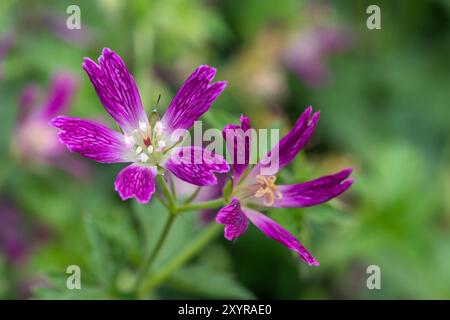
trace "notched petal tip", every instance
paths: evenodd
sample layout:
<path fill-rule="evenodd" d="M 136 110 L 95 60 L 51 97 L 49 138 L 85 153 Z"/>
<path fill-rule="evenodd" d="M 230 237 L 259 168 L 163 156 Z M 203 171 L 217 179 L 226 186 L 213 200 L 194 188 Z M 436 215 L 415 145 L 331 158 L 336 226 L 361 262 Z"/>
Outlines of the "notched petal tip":
<path fill-rule="evenodd" d="M 120 198 L 124 201 L 134 197 L 139 203 L 145 204 L 149 202 L 155 190 L 155 184 L 154 180 L 156 176 L 156 167 L 147 167 L 136 164 L 133 164 L 126 167 L 120 171 L 114 183 L 115 190 L 119 193 Z"/>
<path fill-rule="evenodd" d="M 108 47 L 104 47 L 102 50 L 102 55 L 115 54 L 115 52 L 109 48 Z"/>
<path fill-rule="evenodd" d="M 136 85 L 132 76 L 129 72 L 125 64 L 118 54 L 108 48 L 104 48 L 98 60 L 98 64 L 89 58 L 84 58 L 83 67 L 96 91 L 99 98 L 106 110 L 114 119 L 125 132 L 130 132 L 137 128 L 140 122 L 147 122 L 148 120 L 143 108 L 140 96 Z"/>
<path fill-rule="evenodd" d="M 263 234 L 272 239 L 280 243 L 286 247 L 294 251 L 307 263 L 311 266 L 319 266 L 318 261 L 314 257 L 301 243 L 298 239 L 276 222 L 270 218 L 263 214 L 259 212 L 245 207 L 244 212 L 247 217 Z"/>
<path fill-rule="evenodd" d="M 309 266 L 314 266 L 319 267 L 320 265 L 318 261 L 313 257 L 312 256 L 312 260 L 308 261 L 305 262 L 307 262 Z"/>
<path fill-rule="evenodd" d="M 198 77 L 199 80 L 202 80 L 203 78 L 209 81 L 212 81 L 215 76 L 217 72 L 217 69 L 208 65 L 201 65 L 197 67 L 191 76 L 192 77 Z"/>
<path fill-rule="evenodd" d="M 224 236 L 227 240 L 232 241 L 236 239 L 242 235 L 246 231 L 248 227 L 248 220 L 241 208 L 239 200 L 236 198 L 232 198 L 230 203 L 221 209 L 217 214 L 215 219 L 217 223 L 225 225 L 224 230 Z"/>
<path fill-rule="evenodd" d="M 216 74 L 216 69 L 206 65 L 202 65 L 197 68 L 187 79 L 178 91 L 161 120 L 165 126 L 166 130 L 169 134 L 177 129 L 188 129 L 210 108 L 212 104 L 227 85 L 226 81 L 211 82 Z"/>

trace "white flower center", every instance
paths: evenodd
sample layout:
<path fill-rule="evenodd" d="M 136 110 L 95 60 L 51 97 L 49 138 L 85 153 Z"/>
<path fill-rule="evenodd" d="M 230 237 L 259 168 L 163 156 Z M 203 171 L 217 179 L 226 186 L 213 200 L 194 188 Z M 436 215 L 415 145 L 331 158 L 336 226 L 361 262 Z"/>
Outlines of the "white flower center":
<path fill-rule="evenodd" d="M 159 163 L 163 156 L 168 150 L 163 131 L 163 125 L 161 121 L 157 121 L 152 128 L 149 124 L 142 122 L 139 123 L 139 129 L 134 130 L 130 135 L 125 135 L 125 142 L 128 148 L 133 151 L 136 156 L 136 160 L 142 163 L 148 163 L 154 165 Z"/>

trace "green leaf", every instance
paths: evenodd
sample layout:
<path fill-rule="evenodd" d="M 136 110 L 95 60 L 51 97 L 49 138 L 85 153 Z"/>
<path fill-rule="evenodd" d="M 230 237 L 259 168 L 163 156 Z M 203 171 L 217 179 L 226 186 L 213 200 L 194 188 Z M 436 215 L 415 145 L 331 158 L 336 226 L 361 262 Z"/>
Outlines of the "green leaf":
<path fill-rule="evenodd" d="M 66 282 L 69 275 L 63 270 L 57 270 L 53 269 L 46 272 L 46 285 L 32 288 L 33 297 L 40 299 L 57 299 L 62 300 L 69 299 L 67 300 L 82 299 L 105 299 L 109 295 L 103 288 L 93 285 L 92 279 L 91 279 L 84 273 L 84 269 L 82 270 L 81 285 L 81 289 L 68 289 Z"/>
<path fill-rule="evenodd" d="M 179 270 L 172 275 L 168 281 L 168 285 L 179 290 L 203 297 L 212 298 L 245 299 L 254 299 L 255 295 L 237 281 L 232 273 L 228 271 L 213 269 L 208 266 L 202 265 L 194 265 Z"/>

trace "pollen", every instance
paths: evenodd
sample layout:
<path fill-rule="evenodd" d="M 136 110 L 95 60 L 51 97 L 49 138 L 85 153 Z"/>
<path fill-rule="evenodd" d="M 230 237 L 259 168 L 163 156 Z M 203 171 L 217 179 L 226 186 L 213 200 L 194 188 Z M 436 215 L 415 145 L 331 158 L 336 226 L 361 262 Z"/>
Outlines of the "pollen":
<path fill-rule="evenodd" d="M 272 206 L 275 200 L 282 199 L 282 195 L 278 188 L 275 184 L 276 176 L 267 176 L 257 175 L 256 180 L 259 188 L 254 195 L 257 198 L 264 198 L 264 204 L 267 206 Z"/>

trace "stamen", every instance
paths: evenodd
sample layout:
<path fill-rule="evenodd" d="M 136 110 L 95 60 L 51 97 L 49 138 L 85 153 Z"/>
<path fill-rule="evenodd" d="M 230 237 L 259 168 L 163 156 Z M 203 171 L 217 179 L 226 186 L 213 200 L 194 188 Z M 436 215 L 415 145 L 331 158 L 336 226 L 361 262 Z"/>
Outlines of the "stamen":
<path fill-rule="evenodd" d="M 148 146 L 147 150 L 149 154 L 153 153 L 154 149 L 155 148 L 151 145 L 149 146 Z"/>
<path fill-rule="evenodd" d="M 278 200 L 282 198 L 282 195 L 275 184 L 276 176 L 271 176 L 265 177 L 267 176 L 257 175 L 256 178 L 257 183 L 260 187 L 259 188 L 254 195 L 257 199 L 258 198 L 264 197 L 264 204 L 267 206 L 272 206 L 276 198 Z"/>
<path fill-rule="evenodd" d="M 157 136 L 161 134 L 163 127 L 163 126 L 161 121 L 157 121 L 154 126 L 153 133 L 154 131 L 155 136 Z"/>
<path fill-rule="evenodd" d="M 142 147 L 138 146 L 136 149 L 135 153 L 136 151 L 136 155 L 137 154 L 141 153 L 143 151 Z"/>
<path fill-rule="evenodd" d="M 137 158 L 139 161 L 143 162 L 147 162 L 149 158 L 147 154 L 144 153 L 140 153 Z"/>
<path fill-rule="evenodd" d="M 158 142 L 158 149 L 156 150 L 161 151 L 166 147 L 166 143 L 165 142 L 161 140 L 161 141 Z"/>

